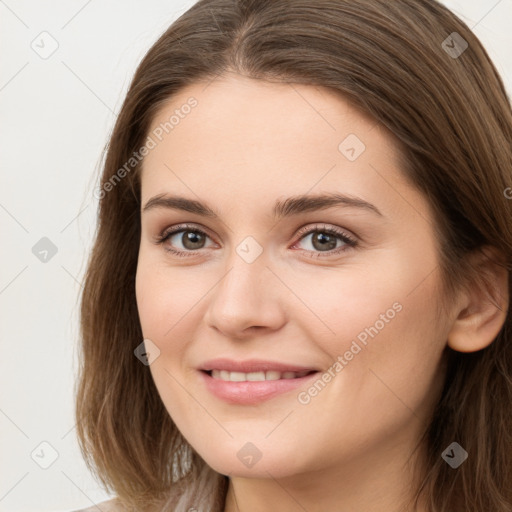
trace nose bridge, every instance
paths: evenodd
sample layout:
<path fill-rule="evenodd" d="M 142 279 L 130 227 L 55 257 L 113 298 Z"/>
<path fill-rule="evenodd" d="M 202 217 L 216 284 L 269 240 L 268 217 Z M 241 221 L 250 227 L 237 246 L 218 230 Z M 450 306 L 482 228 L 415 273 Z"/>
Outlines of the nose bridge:
<path fill-rule="evenodd" d="M 227 257 L 226 262 L 226 266 L 228 273 L 219 285 L 223 291 L 235 296 L 239 294 L 244 294 L 244 287 L 254 292 L 258 291 L 259 294 L 253 293 L 249 296 L 253 299 L 265 293 L 265 289 L 260 289 L 260 285 L 264 285 L 266 280 L 271 276 L 271 272 L 266 268 L 269 264 L 269 250 L 264 248 L 254 237 L 249 235 L 243 238 L 238 244 L 234 245 Z"/>
<path fill-rule="evenodd" d="M 226 272 L 213 291 L 206 316 L 209 325 L 214 326 L 227 334 L 233 335 L 249 327 L 269 327 L 276 328 L 283 318 L 276 291 L 275 277 L 269 269 L 268 253 L 253 239 L 245 239 L 234 247 L 226 261 Z"/>
<path fill-rule="evenodd" d="M 234 303 L 239 307 L 247 306 L 256 307 L 258 302 L 266 296 L 270 285 L 269 279 L 273 274 L 267 269 L 268 262 L 263 253 L 254 258 L 254 252 L 244 244 L 240 244 L 229 256 L 226 262 L 227 273 L 221 281 L 215 294 L 217 299 L 222 299 L 223 304 L 229 307 Z"/>

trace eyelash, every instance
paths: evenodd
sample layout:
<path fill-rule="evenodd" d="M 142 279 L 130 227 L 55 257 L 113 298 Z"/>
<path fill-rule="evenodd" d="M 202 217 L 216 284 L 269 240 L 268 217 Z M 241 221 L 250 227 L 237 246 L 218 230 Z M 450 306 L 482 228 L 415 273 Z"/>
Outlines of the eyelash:
<path fill-rule="evenodd" d="M 312 227 L 305 227 L 300 229 L 296 235 L 301 237 L 294 245 L 310 234 L 318 232 L 336 236 L 344 242 L 346 246 L 323 252 L 314 252 L 315 255 L 308 256 L 314 258 L 332 256 L 351 249 L 357 247 L 358 241 L 343 231 L 337 228 L 329 227 L 324 224 L 317 224 Z M 184 224 L 176 226 L 170 230 L 164 230 L 161 234 L 156 237 L 155 242 L 158 245 L 162 245 L 173 235 L 180 232 L 188 231 L 201 234 L 211 238 L 206 232 L 192 225 Z M 200 249 L 193 251 L 179 251 L 172 248 L 164 246 L 164 250 L 173 254 L 179 257 L 188 257 L 197 255 Z M 305 250 L 308 254 L 312 251 Z"/>

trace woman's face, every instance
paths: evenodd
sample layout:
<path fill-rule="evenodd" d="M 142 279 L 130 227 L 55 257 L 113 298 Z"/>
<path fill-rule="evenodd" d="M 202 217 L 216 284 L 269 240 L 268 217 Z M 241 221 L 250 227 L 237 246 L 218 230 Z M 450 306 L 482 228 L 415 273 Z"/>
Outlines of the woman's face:
<path fill-rule="evenodd" d="M 135 289 L 141 324 L 151 362 L 149 368 L 166 409 L 185 438 L 213 469 L 221 473 L 246 477 L 279 478 L 330 468 L 341 468 L 349 462 L 368 460 L 383 467 L 391 461 L 404 463 L 410 456 L 443 381 L 440 361 L 450 327 L 450 317 L 438 317 L 440 275 L 432 215 L 425 198 L 405 182 L 400 170 L 397 148 L 388 132 L 328 90 L 312 86 L 275 84 L 233 76 L 185 88 L 161 109 L 153 122 L 141 179 L 142 229 Z M 155 241 L 173 229 L 177 231 L 160 244 Z M 296 370 L 317 371 L 302 378 Z M 219 370 L 212 377 L 200 369 Z M 235 366 L 252 360 L 254 366 Z"/>

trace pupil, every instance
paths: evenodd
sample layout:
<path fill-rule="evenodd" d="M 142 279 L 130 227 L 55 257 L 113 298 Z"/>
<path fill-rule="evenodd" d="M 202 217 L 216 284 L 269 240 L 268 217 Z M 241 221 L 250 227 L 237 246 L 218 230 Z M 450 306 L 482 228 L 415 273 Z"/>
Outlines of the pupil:
<path fill-rule="evenodd" d="M 336 248 L 336 239 L 330 235 L 323 233 L 319 233 L 313 237 L 313 246 L 317 249 L 326 249 L 328 250 Z"/>
<path fill-rule="evenodd" d="M 202 239 L 203 238 L 201 234 L 196 232 L 188 231 L 183 234 L 182 238 L 182 242 L 185 247 L 193 250 L 201 247 L 196 247 L 196 245 L 201 245 Z"/>

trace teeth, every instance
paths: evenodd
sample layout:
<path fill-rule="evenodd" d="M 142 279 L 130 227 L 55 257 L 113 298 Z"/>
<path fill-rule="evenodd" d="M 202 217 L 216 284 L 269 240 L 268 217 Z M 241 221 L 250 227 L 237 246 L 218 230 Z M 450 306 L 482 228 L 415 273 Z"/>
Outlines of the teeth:
<path fill-rule="evenodd" d="M 262 371 L 258 372 L 253 372 L 245 374 L 240 374 L 244 376 L 245 377 L 241 380 L 254 381 L 262 381 L 266 380 L 266 377 L 265 372 Z M 225 372 L 228 373 L 230 372 Z"/>
<path fill-rule="evenodd" d="M 296 372 L 286 371 L 288 372 L 268 371 L 263 371 L 246 373 L 242 372 L 231 372 L 224 370 L 212 370 L 211 376 L 216 379 L 233 382 L 254 381 L 276 380 L 283 379 L 289 379 L 298 378 L 308 374 L 309 371 Z"/>

